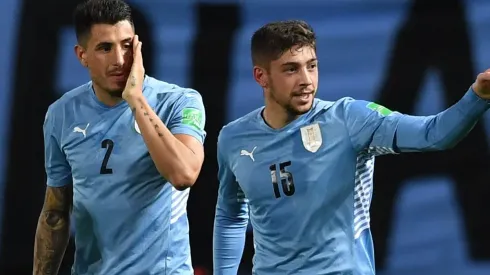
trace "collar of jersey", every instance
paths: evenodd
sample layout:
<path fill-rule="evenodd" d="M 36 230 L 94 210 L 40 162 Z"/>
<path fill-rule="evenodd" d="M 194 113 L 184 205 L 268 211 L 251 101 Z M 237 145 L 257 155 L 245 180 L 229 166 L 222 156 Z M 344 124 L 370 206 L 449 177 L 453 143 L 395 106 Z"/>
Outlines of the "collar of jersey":
<path fill-rule="evenodd" d="M 109 106 L 103 103 L 97 98 L 93 89 L 92 81 L 90 81 L 87 88 L 89 92 L 90 96 L 94 101 L 96 105 L 104 109 L 114 109 L 119 108 L 124 106 L 127 107 L 128 103 L 124 100 L 123 100 L 119 103 L 113 106 Z M 146 74 L 144 79 L 143 86 L 143 95 L 147 89 L 150 80 L 148 76 Z"/>
<path fill-rule="evenodd" d="M 298 125 L 302 125 L 303 122 L 308 118 L 315 107 L 317 103 L 316 99 L 314 99 L 312 106 L 312 107 L 309 111 L 283 127 L 278 129 L 275 129 L 269 126 L 265 121 L 262 115 L 263 112 L 265 107 L 260 108 L 257 113 L 256 118 L 258 121 L 259 126 L 260 124 L 260 128 L 264 129 L 267 131 L 276 133 L 286 131 L 294 128 Z"/>

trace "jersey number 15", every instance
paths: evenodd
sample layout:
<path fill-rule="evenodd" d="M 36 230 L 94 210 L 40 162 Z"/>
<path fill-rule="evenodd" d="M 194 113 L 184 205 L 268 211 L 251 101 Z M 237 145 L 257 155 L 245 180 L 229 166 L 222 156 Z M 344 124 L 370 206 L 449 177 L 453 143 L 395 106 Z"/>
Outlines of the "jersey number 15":
<path fill-rule="evenodd" d="M 295 193 L 295 189 L 293 177 L 292 173 L 286 170 L 286 167 L 291 165 L 291 161 L 286 161 L 288 162 L 284 162 L 277 164 L 273 164 L 269 167 L 271 175 L 272 182 L 274 194 L 276 198 L 282 197 L 279 189 L 277 173 L 277 166 L 279 166 L 279 177 L 284 195 L 291 196 Z"/>

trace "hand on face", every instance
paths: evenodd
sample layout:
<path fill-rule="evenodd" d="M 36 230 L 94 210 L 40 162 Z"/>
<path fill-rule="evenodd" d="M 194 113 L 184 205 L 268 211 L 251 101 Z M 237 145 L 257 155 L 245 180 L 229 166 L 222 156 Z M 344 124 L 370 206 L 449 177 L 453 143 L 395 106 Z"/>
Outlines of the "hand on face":
<path fill-rule="evenodd" d="M 142 42 L 139 41 L 138 35 L 135 35 L 133 39 L 133 62 L 129 76 L 124 90 L 122 94 L 123 99 L 127 101 L 129 99 L 134 96 L 142 93 L 143 87 L 143 83 L 145 75 L 145 71 L 143 63 L 142 53 L 141 48 L 142 50 Z"/>

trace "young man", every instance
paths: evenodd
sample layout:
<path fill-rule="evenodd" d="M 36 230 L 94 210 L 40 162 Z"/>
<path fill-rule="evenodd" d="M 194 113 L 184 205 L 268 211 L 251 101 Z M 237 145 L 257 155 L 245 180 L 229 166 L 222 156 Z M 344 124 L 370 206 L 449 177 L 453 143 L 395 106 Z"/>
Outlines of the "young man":
<path fill-rule="evenodd" d="M 145 75 L 141 52 L 142 45 L 134 31 L 130 7 L 121 0 L 89 0 L 76 7 L 75 21 L 78 43 L 74 50 L 81 64 L 87 68 L 92 81 L 68 92 L 49 107 L 44 124 L 45 160 L 47 179 L 47 188 L 44 206 L 38 223 L 34 256 L 34 274 L 56 274 L 68 241 L 70 214 L 72 207 L 75 224 L 76 255 L 72 274 L 82 275 L 141 274 L 193 274 L 190 255 L 186 207 L 189 190 L 198 177 L 204 157 L 203 149 L 205 116 L 202 99 L 198 92 L 160 81 Z"/>
<path fill-rule="evenodd" d="M 267 24 L 256 31 L 252 38 L 252 54 L 254 78 L 264 91 L 266 105 L 225 126 L 220 133 L 218 144 L 219 174 L 220 183 L 216 213 L 214 239 L 214 267 L 216 275 L 235 275 L 241 259 L 249 213 L 254 232 L 255 255 L 254 260 L 254 274 L 308 275 L 333 274 L 375 274 L 373 246 L 369 226 L 369 209 L 372 193 L 374 157 L 383 154 L 449 149 L 463 139 L 489 107 L 490 91 L 490 71 L 480 74 L 473 85 L 459 102 L 437 115 L 425 117 L 410 116 L 397 113 L 375 103 L 345 98 L 332 102 L 314 99 L 318 85 L 318 74 L 315 33 L 307 23 L 300 21 L 286 21 Z"/>

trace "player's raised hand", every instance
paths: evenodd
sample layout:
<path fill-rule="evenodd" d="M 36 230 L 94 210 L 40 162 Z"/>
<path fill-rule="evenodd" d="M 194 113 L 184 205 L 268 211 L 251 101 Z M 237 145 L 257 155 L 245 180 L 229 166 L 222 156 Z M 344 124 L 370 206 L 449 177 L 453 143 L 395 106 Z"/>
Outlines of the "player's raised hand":
<path fill-rule="evenodd" d="M 484 72 L 478 75 L 476 80 L 473 85 L 473 90 L 482 98 L 486 99 L 490 99 L 490 69 L 488 69 Z"/>
<path fill-rule="evenodd" d="M 136 94 L 141 94 L 143 89 L 143 84 L 145 73 L 143 62 L 142 53 L 141 48 L 142 50 L 142 42 L 139 41 L 138 35 L 135 35 L 133 39 L 133 62 L 132 66 L 131 71 L 127 80 L 126 86 L 122 94 L 123 99 L 127 100 L 132 96 Z"/>

